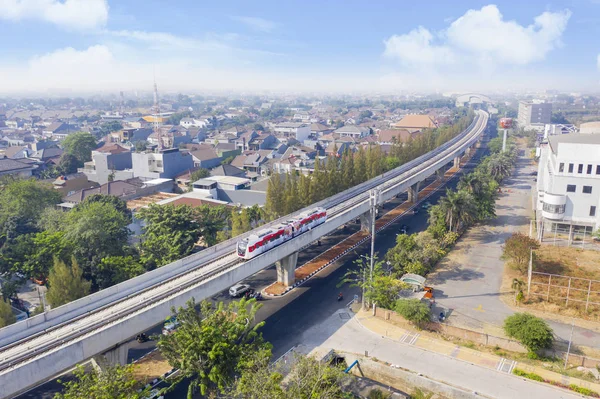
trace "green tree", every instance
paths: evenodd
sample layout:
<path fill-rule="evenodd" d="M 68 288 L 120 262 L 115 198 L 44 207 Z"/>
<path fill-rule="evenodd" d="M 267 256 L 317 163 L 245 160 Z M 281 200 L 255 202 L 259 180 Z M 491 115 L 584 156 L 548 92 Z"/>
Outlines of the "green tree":
<path fill-rule="evenodd" d="M 540 244 L 538 241 L 522 233 L 513 233 L 505 242 L 503 248 L 503 258 L 510 262 L 511 266 L 522 273 L 527 273 L 528 265 L 530 259 L 531 251 L 539 248 Z"/>
<path fill-rule="evenodd" d="M 212 206 L 205 205 L 195 208 L 194 213 L 195 214 L 200 226 L 200 233 L 207 246 L 211 246 L 217 244 L 217 234 L 228 226 L 228 221 L 231 214 L 229 210 L 222 206 Z"/>
<path fill-rule="evenodd" d="M 356 267 L 348 271 L 342 278 L 338 286 L 349 283 L 351 287 L 359 287 L 363 289 L 366 303 L 369 304 L 375 303 L 380 307 L 391 309 L 398 297 L 399 292 L 403 287 L 402 282 L 384 270 L 384 262 L 375 262 L 373 269 L 372 277 L 371 279 L 370 261 L 365 261 L 362 257 L 354 261 Z"/>
<path fill-rule="evenodd" d="M 553 331 L 544 320 L 527 313 L 515 313 L 504 320 L 504 330 L 508 337 L 514 338 L 521 342 L 531 353 L 536 353 L 542 349 L 551 348 L 553 341 Z"/>
<path fill-rule="evenodd" d="M 203 396 L 210 392 L 223 392 L 233 384 L 236 375 L 252 365 L 257 353 L 270 358 L 270 345 L 264 342 L 259 331 L 265 322 L 254 324 L 256 313 L 261 306 L 254 299 L 235 301 L 226 305 L 221 302 L 215 306 L 204 300 L 200 305 L 200 313 L 196 309 L 196 304 L 192 298 L 185 308 L 171 309 L 180 324 L 170 335 L 161 335 L 157 345 L 171 366 L 180 370 L 180 374 L 173 384 L 187 378 L 191 380 L 188 390 L 188 398 L 191 398 L 193 392 L 198 386 Z"/>
<path fill-rule="evenodd" d="M 0 300 L 0 329 L 16 322 L 16 318 L 9 303 L 1 297 Z"/>
<path fill-rule="evenodd" d="M 428 306 L 424 303 L 417 299 L 398 299 L 395 305 L 395 311 L 401 315 L 406 319 L 415 325 L 420 328 L 426 323 L 430 321 L 430 310 Z"/>
<path fill-rule="evenodd" d="M 64 238 L 65 233 L 61 231 L 54 232 L 42 231 L 31 236 L 29 251 L 25 257 L 21 272 L 29 278 L 35 278 L 43 282 L 47 278 L 55 258 L 64 262 L 69 261 L 71 251 L 69 243 Z"/>
<path fill-rule="evenodd" d="M 372 111 L 368 110 L 365 110 L 360 112 L 359 117 L 360 119 L 371 118 L 373 115 Z"/>
<path fill-rule="evenodd" d="M 135 217 L 145 222 L 140 245 L 142 261 L 146 264 L 146 268 L 150 269 L 161 266 L 189 255 L 202 234 L 201 227 L 193 208 L 185 205 L 176 206 L 168 205 L 162 206 L 153 204 L 146 208 L 142 208 Z"/>
<path fill-rule="evenodd" d="M 458 232 L 470 225 L 477 219 L 477 208 L 475 200 L 469 192 L 461 190 L 455 191 L 447 190 L 446 195 L 440 199 L 439 204 L 445 215 L 445 220 L 449 230 L 453 232 Z"/>
<path fill-rule="evenodd" d="M 511 174 L 512 164 L 512 160 L 508 155 L 502 154 L 493 154 L 487 158 L 485 163 L 482 164 L 486 166 L 489 174 L 497 181 L 500 182 Z"/>
<path fill-rule="evenodd" d="M 200 179 L 202 179 L 210 176 L 210 171 L 205 168 L 201 168 L 191 173 L 190 180 L 192 183 Z"/>
<path fill-rule="evenodd" d="M 131 255 L 126 256 L 110 256 L 103 258 L 98 266 L 98 273 L 109 286 L 117 284 L 142 274 L 147 270 L 140 264 L 138 260 Z"/>
<path fill-rule="evenodd" d="M 46 297 L 48 301 L 53 307 L 57 307 L 88 295 L 90 291 L 91 283 L 83 278 L 83 273 L 74 257 L 70 267 L 65 262 L 58 260 L 55 261 L 54 265 L 50 271 L 48 279 L 48 291 Z"/>
<path fill-rule="evenodd" d="M 122 213 L 125 218 L 131 223 L 132 219 L 132 215 L 131 211 L 127 206 L 127 202 L 122 199 L 112 195 L 95 194 L 85 198 L 82 202 L 75 207 L 84 207 L 88 204 L 97 202 L 100 203 L 105 203 L 115 208 L 118 212 Z"/>
<path fill-rule="evenodd" d="M 126 216 L 111 203 L 94 201 L 88 202 L 84 201 L 67 213 L 64 228 L 65 233 L 64 240 L 71 246 L 73 254 L 83 269 L 85 278 L 91 281 L 94 290 L 106 288 L 111 285 L 111 278 L 101 274 L 98 268 L 103 258 L 110 256 L 119 256 L 124 254 L 130 232 L 128 228 L 130 221 Z"/>
<path fill-rule="evenodd" d="M 76 173 L 78 167 L 82 166 L 82 164 L 73 154 L 65 153 L 60 157 L 57 169 L 58 172 L 65 175 Z"/>
<path fill-rule="evenodd" d="M 523 295 L 523 289 L 525 285 L 524 281 L 517 278 L 513 278 L 511 285 L 511 289 L 515 290 L 515 296 L 514 301 L 515 299 L 515 304 L 521 301 L 517 298 L 521 297 L 522 299 Z"/>
<path fill-rule="evenodd" d="M 97 146 L 95 138 L 90 133 L 84 132 L 77 132 L 67 136 L 62 143 L 63 148 L 67 154 L 73 155 L 81 163 L 87 162 L 91 160 L 91 153 Z"/>
<path fill-rule="evenodd" d="M 135 151 L 138 152 L 142 152 L 146 150 L 148 143 L 148 142 L 144 140 L 140 140 L 135 142 Z"/>
<path fill-rule="evenodd" d="M 283 215 L 284 207 L 284 198 L 283 193 L 284 189 L 284 185 L 282 182 L 282 176 L 278 173 L 273 173 L 270 177 L 268 182 L 266 196 L 265 208 L 267 216 L 270 220 L 276 219 L 278 217 Z"/>
<path fill-rule="evenodd" d="M 61 194 L 55 190 L 49 185 L 30 179 L 32 180 L 10 180 L 4 185 L 0 191 L 0 247 L 4 240 L 13 238 L 18 235 L 36 231 L 36 223 L 45 208 L 57 204 L 61 201 Z"/>
<path fill-rule="evenodd" d="M 76 379 L 69 381 L 58 381 L 66 387 L 63 392 L 55 394 L 54 399 L 143 399 L 148 397 L 150 393 L 150 388 L 137 381 L 134 375 L 134 371 L 135 365 L 130 364 L 123 366 L 118 365 L 98 371 L 92 368 L 88 373 L 83 366 L 78 365 L 73 373 Z"/>
<path fill-rule="evenodd" d="M 264 131 L 265 131 L 265 129 L 263 125 L 259 123 L 255 123 L 253 126 L 253 130 L 257 132 Z"/>

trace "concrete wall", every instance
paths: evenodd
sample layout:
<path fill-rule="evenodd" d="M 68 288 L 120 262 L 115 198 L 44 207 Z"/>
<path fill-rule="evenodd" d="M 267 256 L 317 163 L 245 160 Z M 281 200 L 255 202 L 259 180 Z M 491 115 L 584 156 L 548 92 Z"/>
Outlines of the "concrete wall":
<path fill-rule="evenodd" d="M 387 364 L 374 361 L 369 358 L 364 356 L 346 352 L 336 352 L 338 355 L 343 356 L 349 365 L 357 359 L 359 364 L 351 369 L 351 373 L 358 376 L 365 377 L 408 393 L 412 392 L 414 388 L 418 388 L 439 394 L 449 399 L 475 399 L 480 397 L 474 393 L 433 380 L 404 369 L 394 368 Z"/>
<path fill-rule="evenodd" d="M 423 327 L 427 330 L 437 332 L 443 335 L 458 338 L 482 345 L 492 347 L 497 347 L 513 352 L 527 353 L 526 348 L 516 341 L 479 332 L 460 328 L 443 323 L 432 322 Z M 386 309 L 378 308 L 375 312 L 375 316 L 381 319 L 406 327 L 412 326 L 409 322 L 400 315 L 395 312 Z"/>

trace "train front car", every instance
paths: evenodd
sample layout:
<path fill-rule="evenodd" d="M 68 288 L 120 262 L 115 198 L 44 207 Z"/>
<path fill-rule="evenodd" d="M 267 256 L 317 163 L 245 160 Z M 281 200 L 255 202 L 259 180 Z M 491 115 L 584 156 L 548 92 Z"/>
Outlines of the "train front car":
<path fill-rule="evenodd" d="M 248 248 L 248 238 L 245 238 L 237 243 L 237 252 L 238 256 L 245 259 L 249 259 L 250 258 Z"/>

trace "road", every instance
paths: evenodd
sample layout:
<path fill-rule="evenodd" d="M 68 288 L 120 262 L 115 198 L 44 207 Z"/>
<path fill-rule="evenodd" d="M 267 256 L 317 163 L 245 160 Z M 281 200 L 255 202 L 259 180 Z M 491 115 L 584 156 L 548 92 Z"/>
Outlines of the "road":
<path fill-rule="evenodd" d="M 451 310 L 448 323 L 469 328 L 482 330 L 495 336 L 500 333 L 505 318 L 515 312 L 500 299 L 502 295 L 514 296 L 512 289 L 501 293 L 501 287 L 505 261 L 501 260 L 503 242 L 514 232 L 528 232 L 531 212 L 531 189 L 534 184 L 534 177 L 530 173 L 536 170 L 525 151 L 519 156 L 514 173 L 506 182 L 496 205 L 496 218 L 484 224 L 471 228 L 461 239 L 450 254 L 442 261 L 438 272 L 430 275 L 427 281 L 434 286 L 437 304 Z M 600 348 L 600 333 L 575 326 L 572 343 L 593 348 Z M 547 320 L 559 341 L 568 342 L 571 332 L 571 325 L 551 320 Z"/>
<path fill-rule="evenodd" d="M 264 338 L 273 344 L 273 357 L 277 358 L 294 346 L 311 338 L 315 345 L 321 340 L 327 339 L 335 330 L 325 330 L 316 337 L 302 337 L 303 333 L 312 327 L 320 325 L 359 293 L 359 288 L 346 286 L 339 288 L 337 286 L 343 276 L 353 265 L 358 256 L 368 254 L 370 244 L 366 244 L 356 249 L 355 256 L 348 256 L 340 262 L 329 267 L 303 285 L 283 297 L 273 298 L 265 298 L 262 302 L 263 306 L 256 318 L 267 321 L 263 331 Z M 408 214 L 400 219 L 381 234 L 376 237 L 375 251 L 383 254 L 395 245 L 396 233 L 400 225 L 404 224 L 409 227 L 409 233 L 423 231 L 427 226 L 427 212 L 420 212 L 416 214 Z M 299 254 L 298 267 L 352 233 L 358 231 L 359 224 L 354 223 L 346 226 L 347 231 L 338 230 L 333 234 L 321 239 L 321 246 L 312 245 Z M 49 399 L 63 387 L 55 380 L 51 380 L 19 396 L 18 399 Z M 471 171 L 483 154 L 483 150 L 478 150 L 469 163 L 440 190 L 431 195 L 427 201 L 435 204 L 445 191 L 444 187 L 455 188 L 460 176 Z M 263 289 L 277 279 L 275 267 L 270 267 L 243 281 L 258 289 Z M 129 351 L 128 362 L 137 359 L 155 348 L 154 341 L 141 344 L 134 343 Z M 389 210 L 406 200 L 408 195 L 404 194 L 385 205 L 384 210 Z M 230 301 L 227 290 L 211 298 L 216 301 Z M 166 399 L 186 397 L 183 391 L 178 390 L 166 395 Z M 160 333 L 161 325 L 145 332 L 150 335 Z M 337 296 L 340 291 L 344 294 L 345 301 L 337 301 Z M 432 181 L 431 177 L 423 186 Z"/>

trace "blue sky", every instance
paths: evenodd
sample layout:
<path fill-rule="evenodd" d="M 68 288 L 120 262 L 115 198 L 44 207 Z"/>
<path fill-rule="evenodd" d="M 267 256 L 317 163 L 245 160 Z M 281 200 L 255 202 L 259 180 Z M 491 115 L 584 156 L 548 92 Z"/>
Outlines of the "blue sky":
<path fill-rule="evenodd" d="M 370 2 L 351 0 L 292 1 L 104 0 L 0 0 L 0 85 L 0 92 L 27 92 L 61 90 L 80 92 L 148 89 L 155 75 L 163 90 L 190 91 L 221 89 L 239 91 L 275 90 L 280 91 L 430 91 L 558 89 L 576 91 L 596 91 L 600 86 L 600 0 L 568 0 L 556 3 L 544 1 L 441 1 L 419 2 L 379 0 Z"/>

